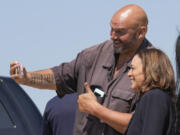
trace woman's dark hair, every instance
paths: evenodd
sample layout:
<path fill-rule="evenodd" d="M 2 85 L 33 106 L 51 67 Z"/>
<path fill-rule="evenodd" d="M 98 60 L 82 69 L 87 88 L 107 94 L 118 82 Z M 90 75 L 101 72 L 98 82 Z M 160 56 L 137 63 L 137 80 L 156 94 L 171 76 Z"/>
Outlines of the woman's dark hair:
<path fill-rule="evenodd" d="M 180 35 L 179 35 L 176 42 L 176 63 L 177 75 L 178 80 L 180 77 Z"/>
<path fill-rule="evenodd" d="M 178 96 L 176 104 L 176 117 L 175 128 L 175 132 L 176 134 L 180 134 L 179 127 L 180 129 L 180 92 L 179 94 L 180 88 L 180 35 L 179 35 L 176 42 L 176 66 L 177 76 L 176 91 L 178 92 Z"/>

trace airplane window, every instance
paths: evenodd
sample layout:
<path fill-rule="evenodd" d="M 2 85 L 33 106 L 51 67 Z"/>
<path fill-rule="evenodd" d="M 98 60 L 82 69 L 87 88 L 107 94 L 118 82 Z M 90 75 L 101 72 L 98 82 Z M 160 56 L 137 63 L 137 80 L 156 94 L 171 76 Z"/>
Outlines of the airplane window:
<path fill-rule="evenodd" d="M 13 122 L 6 109 L 2 102 L 0 100 L 0 126 L 1 130 L 3 128 L 15 128 L 15 126 Z"/>

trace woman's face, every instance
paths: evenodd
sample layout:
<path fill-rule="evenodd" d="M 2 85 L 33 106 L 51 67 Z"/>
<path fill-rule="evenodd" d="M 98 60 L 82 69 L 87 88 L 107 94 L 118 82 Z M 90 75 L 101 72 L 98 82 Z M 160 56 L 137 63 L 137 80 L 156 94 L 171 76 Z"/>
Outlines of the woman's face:
<path fill-rule="evenodd" d="M 131 88 L 135 90 L 141 90 L 143 85 L 143 83 L 145 79 L 144 75 L 143 70 L 142 62 L 138 55 L 135 55 L 133 59 L 132 58 L 131 66 L 130 71 L 129 69 L 128 75 L 131 81 Z"/>

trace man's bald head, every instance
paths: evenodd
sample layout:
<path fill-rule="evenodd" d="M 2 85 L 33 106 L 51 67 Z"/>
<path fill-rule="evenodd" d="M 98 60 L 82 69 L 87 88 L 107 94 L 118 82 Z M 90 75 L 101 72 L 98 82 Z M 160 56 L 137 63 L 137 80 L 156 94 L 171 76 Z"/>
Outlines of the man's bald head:
<path fill-rule="evenodd" d="M 113 40 L 115 53 L 121 53 L 129 51 L 129 52 L 134 51 L 136 51 L 139 47 L 144 39 L 147 31 L 147 27 L 148 21 L 147 16 L 144 10 L 140 7 L 136 5 L 132 4 L 131 4 L 122 8 L 115 13 L 112 18 L 110 23 L 111 27 L 111 40 Z"/>
<path fill-rule="evenodd" d="M 148 20 L 147 16 L 144 10 L 140 7 L 134 4 L 129 4 L 131 5 L 128 5 L 122 8 L 115 13 L 112 18 L 111 23 L 117 25 L 118 25 L 120 21 L 123 24 L 127 24 L 133 27 L 134 25 L 136 28 L 137 24 L 139 26 L 146 26 L 147 28 Z"/>

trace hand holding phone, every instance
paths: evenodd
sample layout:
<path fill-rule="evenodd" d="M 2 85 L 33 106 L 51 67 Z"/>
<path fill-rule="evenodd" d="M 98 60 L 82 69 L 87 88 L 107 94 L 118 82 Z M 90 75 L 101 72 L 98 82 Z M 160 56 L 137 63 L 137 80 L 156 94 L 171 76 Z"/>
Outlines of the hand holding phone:
<path fill-rule="evenodd" d="M 22 64 L 18 63 L 18 65 L 15 71 L 15 74 L 19 75 L 20 78 L 24 77 L 23 76 L 23 68 Z"/>

